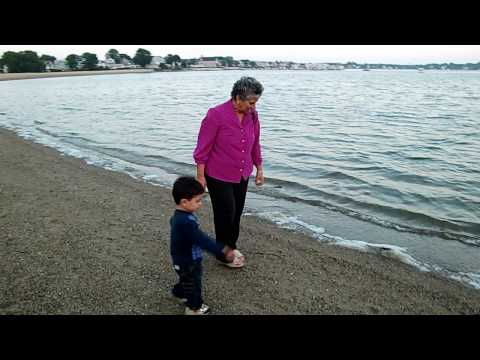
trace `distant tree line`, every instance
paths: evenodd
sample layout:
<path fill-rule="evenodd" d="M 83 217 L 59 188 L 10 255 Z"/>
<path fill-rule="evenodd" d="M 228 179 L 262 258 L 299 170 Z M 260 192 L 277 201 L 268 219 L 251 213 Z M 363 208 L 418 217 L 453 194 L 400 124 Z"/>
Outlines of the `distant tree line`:
<path fill-rule="evenodd" d="M 54 56 L 46 55 L 39 56 L 36 52 L 28 50 L 18 52 L 8 51 L 4 53 L 0 59 L 0 73 L 5 65 L 10 73 L 28 72 L 42 72 L 46 70 L 48 64 L 52 64 L 57 60 Z M 480 62 L 476 63 L 457 64 L 453 63 L 414 65 L 380 64 L 358 64 L 354 62 L 348 62 L 344 64 L 336 63 L 331 65 L 342 65 L 348 69 L 412 69 L 441 70 L 445 69 L 452 70 L 480 70 Z M 145 67 L 151 63 L 153 57 L 150 51 L 140 48 L 136 52 L 132 59 L 128 54 L 119 53 L 117 49 L 111 49 L 105 54 L 105 58 L 113 60 L 115 64 L 133 64 Z M 71 70 L 77 71 L 88 70 L 97 70 L 101 68 L 96 54 L 86 52 L 81 55 L 73 54 L 68 55 L 65 59 L 65 65 Z M 165 58 L 165 64 L 159 64 L 161 69 L 182 69 L 198 63 L 198 59 L 181 59 L 177 54 L 168 54 Z M 217 61 L 224 67 L 241 67 L 258 68 L 257 64 L 253 61 L 247 60 L 234 60 L 231 56 L 219 57 L 202 57 L 201 59 L 207 61 Z M 286 69 L 292 68 L 295 62 L 284 62 Z M 278 61 L 272 63 L 280 64 Z"/>
<path fill-rule="evenodd" d="M 7 66 L 9 72 L 15 73 L 26 72 L 40 72 L 44 71 L 46 66 L 47 62 L 56 60 L 56 58 L 52 56 L 46 55 L 42 55 L 40 58 L 37 53 L 29 50 L 17 52 L 8 51 L 3 54 L 0 60 L 0 65 L 3 69 L 3 66 Z"/>
<path fill-rule="evenodd" d="M 54 63 L 57 59 L 53 56 L 47 55 L 43 55 L 39 57 L 38 53 L 28 50 L 18 52 L 8 51 L 4 53 L 0 59 L 0 71 L 5 65 L 8 69 L 8 72 L 12 73 L 31 72 L 41 72 L 45 71 L 48 63 Z M 69 54 L 65 59 L 65 65 L 71 70 L 77 71 L 86 70 L 94 70 L 98 69 L 99 61 L 96 54 L 86 52 L 81 55 L 73 54 Z M 105 56 L 108 59 L 113 59 L 117 65 L 124 60 L 130 61 L 134 64 L 144 67 L 151 63 L 152 55 L 148 50 L 140 48 L 136 52 L 135 56 L 132 58 L 126 54 L 121 54 L 115 49 L 110 49 Z M 172 55 L 173 61 L 181 62 L 179 55 Z M 167 63 L 172 60 L 168 59 Z"/>
<path fill-rule="evenodd" d="M 467 63 L 463 64 L 449 63 L 433 63 L 421 65 L 409 65 L 387 64 L 358 64 L 354 62 L 348 62 L 344 65 L 347 69 L 351 68 L 368 69 L 408 69 L 413 70 L 417 69 L 434 70 L 442 70 L 446 69 L 451 70 L 461 70 L 465 69 L 472 70 L 480 70 L 480 62 L 476 63 Z"/>

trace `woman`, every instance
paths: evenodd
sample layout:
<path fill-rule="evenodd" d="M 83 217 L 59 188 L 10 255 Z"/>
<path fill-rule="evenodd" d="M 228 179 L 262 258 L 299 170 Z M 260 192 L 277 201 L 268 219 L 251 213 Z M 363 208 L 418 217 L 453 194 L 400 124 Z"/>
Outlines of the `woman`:
<path fill-rule="evenodd" d="M 263 185 L 264 181 L 260 142 L 260 125 L 255 106 L 263 91 L 263 85 L 252 77 L 243 77 L 235 83 L 231 92 L 231 99 L 222 104 L 209 109 L 206 116 L 203 120 L 199 131 L 197 145 L 193 155 L 197 166 L 197 180 L 208 188 L 213 208 L 216 239 L 235 250 L 236 258 L 232 263 L 223 263 L 230 267 L 243 267 L 245 258 L 238 249 L 236 244 L 239 236 L 240 219 L 243 211 L 247 190 L 249 178 L 253 171 L 253 166 L 257 167 L 255 182 L 257 186 Z"/>

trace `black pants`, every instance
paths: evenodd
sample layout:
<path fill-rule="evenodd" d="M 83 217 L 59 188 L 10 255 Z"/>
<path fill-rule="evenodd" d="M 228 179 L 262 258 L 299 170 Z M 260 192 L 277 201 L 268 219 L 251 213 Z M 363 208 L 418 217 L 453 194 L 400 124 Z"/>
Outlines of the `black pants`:
<path fill-rule="evenodd" d="M 203 303 L 202 292 L 202 261 L 196 261 L 191 263 L 182 265 L 174 265 L 174 268 L 179 277 L 179 282 L 173 287 L 172 292 L 177 298 L 187 298 L 186 306 L 193 310 L 198 310 Z"/>
<path fill-rule="evenodd" d="M 244 207 L 248 185 L 248 180 L 241 179 L 241 183 L 234 183 L 226 182 L 212 178 L 207 175 L 205 176 L 213 208 L 216 240 L 235 249 L 239 235 L 240 221 Z"/>

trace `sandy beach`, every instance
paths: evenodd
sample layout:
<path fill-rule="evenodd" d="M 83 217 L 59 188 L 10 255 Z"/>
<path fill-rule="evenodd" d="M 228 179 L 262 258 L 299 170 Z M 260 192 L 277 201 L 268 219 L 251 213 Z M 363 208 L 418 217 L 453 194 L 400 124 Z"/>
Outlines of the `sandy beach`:
<path fill-rule="evenodd" d="M 81 76 L 96 75 L 108 75 L 119 74 L 142 73 L 149 73 L 154 71 L 151 69 L 127 69 L 125 70 L 109 70 L 101 71 L 103 70 L 95 71 L 75 71 L 53 72 L 31 73 L 0 73 L 0 81 L 32 79 L 40 78 L 57 77 Z"/>
<path fill-rule="evenodd" d="M 174 208 L 169 190 L 134 179 L 126 175 L 92 166 L 79 159 L 62 155 L 55 150 L 18 137 L 11 131 L 0 128 L 0 314 L 183 314 L 183 308 L 169 293 L 176 278 L 171 266 L 169 252 L 169 220 Z M 218 264 L 209 254 L 204 257 L 204 299 L 216 314 L 480 314 L 480 291 L 469 288 L 457 282 L 419 271 L 396 260 L 320 243 L 307 236 L 280 228 L 262 219 L 246 215 L 242 220 L 240 248 L 248 260 L 244 269 L 230 269 Z M 209 201 L 198 214 L 204 230 L 213 235 L 213 220 Z"/>

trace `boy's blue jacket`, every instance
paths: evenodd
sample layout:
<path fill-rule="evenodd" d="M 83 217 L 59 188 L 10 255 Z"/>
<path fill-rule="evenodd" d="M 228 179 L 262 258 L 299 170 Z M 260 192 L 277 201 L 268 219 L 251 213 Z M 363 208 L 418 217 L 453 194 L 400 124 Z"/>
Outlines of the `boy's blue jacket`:
<path fill-rule="evenodd" d="M 211 238 L 200 229 L 197 217 L 192 213 L 176 209 L 170 220 L 171 229 L 170 248 L 171 256 L 174 264 L 181 264 L 190 263 L 194 261 L 201 261 L 202 257 L 202 249 L 206 250 L 218 257 L 224 258 L 223 249 L 225 245 L 214 242 Z"/>

